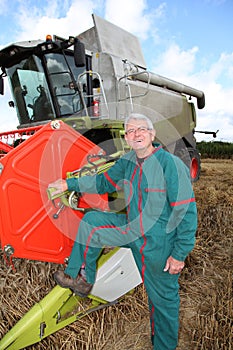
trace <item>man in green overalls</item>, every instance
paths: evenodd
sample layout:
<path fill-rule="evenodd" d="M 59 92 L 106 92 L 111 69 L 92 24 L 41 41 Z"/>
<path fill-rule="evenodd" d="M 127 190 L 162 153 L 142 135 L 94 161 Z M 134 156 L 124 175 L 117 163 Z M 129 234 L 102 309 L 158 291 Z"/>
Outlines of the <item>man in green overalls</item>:
<path fill-rule="evenodd" d="M 80 224 L 76 240 L 74 244 L 68 264 L 64 272 L 59 269 L 53 277 L 60 286 L 71 289 L 80 296 L 85 296 L 89 294 L 95 281 L 96 271 L 96 262 L 103 246 L 122 246 L 131 248 L 134 258 L 139 270 L 148 295 L 150 314 L 152 342 L 155 350 L 174 350 L 178 343 L 179 315 L 179 290 L 178 277 L 184 266 L 184 261 L 188 254 L 194 247 L 197 224 L 197 210 L 189 174 L 189 170 L 180 159 L 166 151 L 158 144 L 153 144 L 155 133 L 151 120 L 142 114 L 132 114 L 125 120 L 125 139 L 132 150 L 119 159 L 108 171 L 102 174 L 64 180 L 59 180 L 50 185 L 60 192 L 67 190 L 71 191 L 104 194 L 124 189 L 127 214 L 90 211 L 83 218 Z M 82 270 L 85 265 L 85 274 Z"/>

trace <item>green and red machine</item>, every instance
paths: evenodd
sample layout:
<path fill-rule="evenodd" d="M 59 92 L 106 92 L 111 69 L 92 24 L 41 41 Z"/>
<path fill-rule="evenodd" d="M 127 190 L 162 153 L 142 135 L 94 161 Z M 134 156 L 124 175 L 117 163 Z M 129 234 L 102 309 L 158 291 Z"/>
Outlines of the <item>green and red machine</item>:
<path fill-rule="evenodd" d="M 87 210 L 124 210 L 124 203 L 114 195 L 80 195 L 76 193 L 64 193 L 58 197 L 47 191 L 48 184 L 59 178 L 70 176 L 81 176 L 105 171 L 123 154 L 128 151 L 124 138 L 124 117 L 132 112 L 142 113 L 151 118 L 157 133 L 157 141 L 161 143 L 165 149 L 179 156 L 188 165 L 193 182 L 198 179 L 200 172 L 200 160 L 194 135 L 196 123 L 195 105 L 191 99 L 196 98 L 198 108 L 204 108 L 205 97 L 203 92 L 148 71 L 142 53 L 138 39 L 133 35 L 93 14 L 94 26 L 80 35 L 66 39 L 48 36 L 45 41 L 40 40 L 16 43 L 0 50 L 0 93 L 4 94 L 4 78 L 8 76 L 13 98 L 8 104 L 16 110 L 19 122 L 18 129 L 0 133 L 0 241 L 5 258 L 10 261 L 14 258 L 22 258 L 63 264 L 69 256 L 80 220 Z M 84 309 L 81 305 L 82 300 L 67 290 L 57 286 L 39 303 L 34 306 L 4 337 L 0 342 L 0 349 L 21 349 L 44 338 L 90 312 L 116 302 L 125 294 L 142 282 L 130 250 L 122 248 L 114 248 L 100 257 L 97 278 L 92 293 L 88 298 L 90 302 Z"/>

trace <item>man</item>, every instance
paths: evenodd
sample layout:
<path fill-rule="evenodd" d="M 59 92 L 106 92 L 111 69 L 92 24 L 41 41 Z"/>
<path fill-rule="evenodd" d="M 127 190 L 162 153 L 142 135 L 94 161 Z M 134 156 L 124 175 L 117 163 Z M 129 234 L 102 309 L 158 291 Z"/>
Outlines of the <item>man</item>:
<path fill-rule="evenodd" d="M 142 114 L 132 114 L 125 120 L 125 140 L 132 150 L 119 159 L 112 168 L 105 173 L 93 176 L 86 176 L 76 179 L 59 180 L 51 185 L 59 192 L 66 190 L 81 192 L 98 193 L 114 192 L 119 189 L 123 189 L 125 198 L 127 214 L 104 212 L 89 212 L 82 218 L 66 271 L 57 271 L 53 277 L 60 286 L 71 289 L 80 296 L 85 296 L 90 292 L 95 281 L 96 269 L 96 262 L 103 246 L 123 246 L 131 248 L 133 254 L 148 294 L 151 324 L 152 343 L 154 344 L 154 350 L 174 350 L 178 342 L 179 314 L 179 290 L 178 277 L 184 266 L 184 260 L 194 246 L 197 223 L 197 216 L 195 200 L 189 176 L 189 170 L 180 159 L 162 149 L 161 145 L 153 143 L 156 134 L 151 120 Z M 85 265 L 85 271 L 81 268 Z"/>

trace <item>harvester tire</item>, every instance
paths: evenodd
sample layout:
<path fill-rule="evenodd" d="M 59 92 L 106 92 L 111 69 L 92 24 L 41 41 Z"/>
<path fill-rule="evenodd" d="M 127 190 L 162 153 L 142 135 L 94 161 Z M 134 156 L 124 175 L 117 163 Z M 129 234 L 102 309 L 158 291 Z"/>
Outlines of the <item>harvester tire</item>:
<path fill-rule="evenodd" d="M 195 149 L 188 149 L 190 157 L 190 174 L 192 182 L 194 182 L 198 181 L 199 177 L 200 177 L 201 167 L 200 155 L 198 151 Z"/>
<path fill-rule="evenodd" d="M 199 181 L 198 180 L 200 176 L 201 166 L 200 156 L 199 152 L 196 149 L 189 147 L 185 148 L 183 148 L 179 149 L 179 151 L 175 153 L 185 164 L 190 170 L 190 174 L 191 180 L 193 182 Z"/>

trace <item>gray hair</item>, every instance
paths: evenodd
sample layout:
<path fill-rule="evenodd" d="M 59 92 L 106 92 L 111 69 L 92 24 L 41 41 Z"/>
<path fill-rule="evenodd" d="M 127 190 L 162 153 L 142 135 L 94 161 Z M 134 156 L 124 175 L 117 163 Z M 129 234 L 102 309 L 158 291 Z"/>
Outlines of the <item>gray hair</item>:
<path fill-rule="evenodd" d="M 126 118 L 124 123 L 124 127 L 126 131 L 126 127 L 130 120 L 142 120 L 146 121 L 147 124 L 149 129 L 153 130 L 154 128 L 152 121 L 146 116 L 142 114 L 136 113 L 132 113 L 127 117 Z"/>

